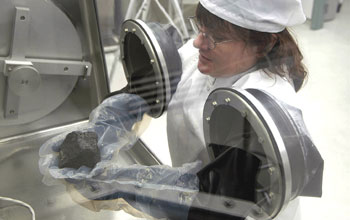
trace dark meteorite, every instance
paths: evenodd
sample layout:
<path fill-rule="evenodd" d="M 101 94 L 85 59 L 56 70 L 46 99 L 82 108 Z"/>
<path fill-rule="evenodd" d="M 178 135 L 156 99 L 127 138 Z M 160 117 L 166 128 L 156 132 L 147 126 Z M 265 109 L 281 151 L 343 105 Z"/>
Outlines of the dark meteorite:
<path fill-rule="evenodd" d="M 60 147 L 59 155 L 59 159 L 58 168 L 72 168 L 77 169 L 84 165 L 85 166 L 91 168 L 95 167 L 96 164 L 101 160 L 100 156 L 100 152 L 97 144 L 98 140 L 97 134 L 93 132 L 73 132 L 68 134 Z"/>

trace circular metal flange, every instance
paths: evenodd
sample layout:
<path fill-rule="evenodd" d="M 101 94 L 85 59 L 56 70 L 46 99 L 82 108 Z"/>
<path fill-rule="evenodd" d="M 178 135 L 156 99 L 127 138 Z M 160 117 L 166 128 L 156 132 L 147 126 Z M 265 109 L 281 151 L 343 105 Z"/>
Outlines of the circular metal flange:
<path fill-rule="evenodd" d="M 147 24 L 140 20 L 128 20 L 123 23 L 121 37 L 121 53 L 122 61 L 129 87 L 129 92 L 139 95 L 148 102 L 152 110 L 148 114 L 154 118 L 161 116 L 170 101 L 173 90 L 171 77 L 172 73 L 182 71 L 180 55 L 169 57 L 168 51 L 173 51 L 177 53 L 176 47 L 172 41 L 171 37 L 166 34 L 164 30 L 158 27 L 156 23 Z M 170 66 L 174 66 L 180 70 L 175 70 Z M 170 64 L 169 59 L 174 62 Z"/>
<path fill-rule="evenodd" d="M 215 150 L 210 147 L 210 144 L 214 144 L 241 148 L 254 155 L 260 159 L 262 163 L 257 178 L 258 186 L 256 192 L 257 205 L 260 206 L 262 211 L 268 214 L 269 218 L 274 218 L 287 205 L 291 198 L 291 170 L 289 160 L 283 139 L 273 119 L 263 105 L 251 94 L 245 90 L 239 89 L 220 88 L 213 91 L 209 96 L 205 104 L 203 116 L 203 125 L 205 140 L 211 160 L 215 158 Z M 264 219 L 257 215 L 253 215 L 253 219 Z"/>
<path fill-rule="evenodd" d="M 8 85 L 14 94 L 18 95 L 23 97 L 28 96 L 39 89 L 41 82 L 40 74 L 39 73 L 34 67 L 28 66 L 18 66 L 13 69 L 10 73 L 8 77 Z"/>

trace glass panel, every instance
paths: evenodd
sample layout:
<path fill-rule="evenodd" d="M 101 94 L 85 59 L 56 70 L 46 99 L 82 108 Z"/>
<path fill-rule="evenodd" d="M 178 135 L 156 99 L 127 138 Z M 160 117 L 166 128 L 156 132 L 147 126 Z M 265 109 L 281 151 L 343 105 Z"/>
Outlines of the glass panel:
<path fill-rule="evenodd" d="M 35 212 L 36 219 L 221 219 L 302 219 L 345 219 L 348 203 L 348 160 L 346 156 L 348 122 L 348 91 L 347 62 L 350 34 L 347 27 L 350 5 L 341 1 L 286 0 L 289 4 L 274 0 L 273 9 L 268 5 L 245 4 L 243 0 L 220 4 L 221 1 L 202 1 L 203 7 L 198 8 L 197 18 L 202 20 L 204 31 L 230 40 L 210 48 L 201 35 L 197 36 L 187 18 L 195 15 L 199 0 L 166 1 L 162 0 L 51 0 L 3 0 L 0 4 L 0 140 L 0 219 L 30 219 Z M 100 161 L 93 167 L 81 166 L 78 170 L 67 167 L 58 169 L 67 135 L 71 131 L 96 133 Z M 92 155 L 79 143 L 71 148 L 66 155 Z M 181 79 L 171 74 L 177 67 L 182 70 Z M 302 9 L 308 19 L 302 23 L 302 17 Z M 327 163 L 323 178 L 323 157 Z M 271 13 L 262 20 L 258 14 Z M 129 19 L 134 20 L 126 26 L 123 22 Z M 301 78 L 307 71 L 307 81 Z M 290 36 L 283 27 L 288 26 Z M 77 147 L 83 154 L 75 153 Z M 226 9 L 231 13 L 222 15 Z M 329 80 L 329 74 L 336 76 Z"/>

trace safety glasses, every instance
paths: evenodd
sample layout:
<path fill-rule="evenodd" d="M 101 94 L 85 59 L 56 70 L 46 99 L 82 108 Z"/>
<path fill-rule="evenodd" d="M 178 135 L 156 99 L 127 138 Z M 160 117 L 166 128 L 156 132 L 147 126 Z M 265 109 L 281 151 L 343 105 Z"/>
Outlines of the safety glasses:
<path fill-rule="evenodd" d="M 233 39 L 229 40 L 225 40 L 219 41 L 215 40 L 213 36 L 203 31 L 202 32 L 202 27 L 199 25 L 195 16 L 192 16 L 188 18 L 190 22 L 192 28 L 196 35 L 202 34 L 203 38 L 205 39 L 208 44 L 208 49 L 212 50 L 215 49 L 216 45 L 218 44 L 230 42 L 234 41 Z"/>

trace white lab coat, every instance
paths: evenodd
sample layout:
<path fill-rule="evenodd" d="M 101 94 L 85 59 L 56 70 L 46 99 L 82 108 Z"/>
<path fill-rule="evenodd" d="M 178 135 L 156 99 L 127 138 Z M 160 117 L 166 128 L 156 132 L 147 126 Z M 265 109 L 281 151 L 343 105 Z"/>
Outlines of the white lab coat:
<path fill-rule="evenodd" d="M 183 73 L 176 92 L 173 96 L 168 108 L 167 119 L 167 129 L 170 155 L 172 160 L 173 166 L 180 166 L 185 163 L 201 160 L 205 166 L 210 160 L 206 151 L 203 130 L 203 110 L 205 102 L 210 92 L 217 88 L 223 87 L 234 88 L 254 88 L 264 90 L 290 105 L 299 107 L 294 89 L 290 82 L 286 79 L 276 75 L 269 76 L 261 70 L 250 71 L 227 78 L 214 78 L 203 74 L 197 69 L 198 57 L 198 50 L 193 47 L 193 39 L 184 45 L 179 51 L 183 65 Z M 292 201 L 284 211 L 275 219 L 292 220 L 299 220 L 299 201 L 297 199 Z"/>

